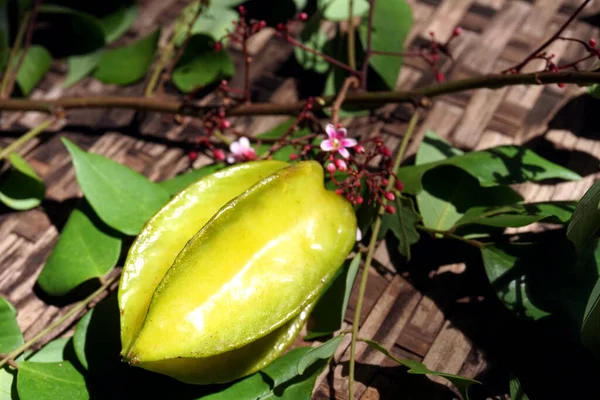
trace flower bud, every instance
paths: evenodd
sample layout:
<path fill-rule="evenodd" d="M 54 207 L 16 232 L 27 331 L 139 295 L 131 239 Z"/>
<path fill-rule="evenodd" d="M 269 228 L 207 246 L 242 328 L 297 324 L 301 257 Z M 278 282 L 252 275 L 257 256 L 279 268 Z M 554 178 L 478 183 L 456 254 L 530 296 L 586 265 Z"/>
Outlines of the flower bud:
<path fill-rule="evenodd" d="M 119 304 L 121 315 L 122 355 L 131 364 L 170 376 L 188 383 L 205 384 L 226 382 L 254 373 L 278 357 L 295 338 L 324 286 L 334 275 L 355 243 L 356 219 L 351 205 L 342 197 L 324 189 L 322 167 L 314 161 L 303 162 L 290 166 L 280 161 L 262 161 L 235 165 L 204 177 L 178 194 L 148 222 L 129 251 L 119 288 Z"/>

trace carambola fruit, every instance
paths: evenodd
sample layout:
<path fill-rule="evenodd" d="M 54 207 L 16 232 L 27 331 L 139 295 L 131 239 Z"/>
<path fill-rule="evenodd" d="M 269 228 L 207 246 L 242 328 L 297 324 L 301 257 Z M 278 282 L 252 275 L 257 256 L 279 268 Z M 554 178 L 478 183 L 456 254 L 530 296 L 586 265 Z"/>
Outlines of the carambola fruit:
<path fill-rule="evenodd" d="M 280 355 L 293 340 L 305 322 L 311 309 L 324 286 L 343 262 L 355 242 L 356 220 L 352 207 L 344 198 L 326 190 L 323 184 L 323 169 L 317 162 L 307 161 L 290 166 L 279 161 L 259 161 L 230 167 L 203 178 L 178 194 L 147 223 L 129 252 L 119 287 L 119 303 L 121 318 L 122 355 L 130 363 L 149 370 L 165 374 L 188 383 L 204 384 L 226 382 L 248 375 L 264 367 Z"/>

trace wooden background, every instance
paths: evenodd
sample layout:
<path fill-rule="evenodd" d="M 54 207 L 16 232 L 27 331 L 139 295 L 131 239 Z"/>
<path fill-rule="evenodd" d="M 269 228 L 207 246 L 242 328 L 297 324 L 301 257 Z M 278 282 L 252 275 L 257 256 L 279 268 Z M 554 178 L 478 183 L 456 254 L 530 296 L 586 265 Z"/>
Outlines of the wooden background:
<path fill-rule="evenodd" d="M 361 321 L 360 337 L 374 338 L 399 357 L 423 361 L 429 368 L 478 378 L 485 384 L 474 389 L 472 398 L 506 398 L 508 373 L 529 365 L 527 359 L 518 357 L 531 349 L 516 347 L 511 340 L 522 327 L 512 322 L 494 296 L 487 290 L 476 259 L 472 263 L 459 255 L 464 249 L 455 243 L 439 243 L 435 251 L 447 256 L 433 258 L 427 241 L 414 249 L 417 258 L 430 260 L 420 265 L 403 265 L 388 254 L 389 243 L 380 243 L 370 275 Z M 198 132 L 197 121 L 187 120 L 181 125 L 174 125 L 169 117 L 156 114 L 139 115 L 126 111 L 95 110 L 71 112 L 67 123 L 56 127 L 60 134 L 44 134 L 20 150 L 48 185 L 43 207 L 22 213 L 3 209 L 0 215 L 0 292 L 18 308 L 18 322 L 28 339 L 69 309 L 46 303 L 33 285 L 80 193 L 67 152 L 59 141 L 62 135 L 70 138 L 89 151 L 100 153 L 131 167 L 156 181 L 170 177 L 188 168 L 186 153 Z M 408 149 L 410 158 L 424 132 L 430 128 L 463 149 L 482 149 L 503 144 L 521 144 L 585 176 L 581 181 L 555 184 L 527 184 L 517 187 L 528 201 L 579 199 L 598 176 L 600 142 L 595 138 L 600 126 L 593 112 L 600 109 L 600 102 L 582 94 L 583 89 L 569 85 L 563 89 L 552 85 L 475 91 L 437 98 L 419 123 L 418 133 Z M 498 71 L 519 61 L 561 25 L 581 2 L 577 0 L 510 1 L 506 0 L 408 0 L 414 9 L 415 24 L 408 41 L 417 46 L 432 32 L 443 42 L 457 25 L 465 31 L 452 45 L 455 61 L 445 60 L 441 71 L 451 80 Z M 358 344 L 357 399 L 446 399 L 454 396 L 442 380 L 410 375 L 380 355 Z M 254 61 L 251 72 L 253 98 L 259 101 L 289 102 L 298 97 L 298 67 L 294 65 L 291 46 L 275 37 L 269 28 L 254 37 L 249 48 Z M 390 147 L 396 150 L 410 114 L 405 106 L 387 106 L 378 117 L 342 121 L 353 135 L 383 134 Z M 70 89 L 63 89 L 64 67 L 57 63 L 33 96 L 39 99 L 102 93 L 142 94 L 143 83 L 122 89 L 87 79 Z M 172 29 L 174 20 L 187 0 L 143 0 L 138 20 L 123 41 L 127 42 L 161 25 L 163 42 Z M 347 398 L 347 340 L 335 355 L 340 364 L 321 376 L 314 398 Z M 45 118 L 37 114 L 7 113 L 2 115 L 1 147 Z M 405 89 L 433 84 L 433 73 L 420 60 L 406 59 L 397 87 Z M 600 1 L 593 1 L 585 12 L 586 18 L 572 24 L 564 36 L 599 39 L 594 14 L 600 11 Z M 235 126 L 250 135 L 258 134 L 282 121 L 284 117 L 248 117 L 231 120 Z M 558 41 L 550 48 L 560 62 L 581 57 L 582 47 Z M 346 320 L 350 323 L 356 297 L 354 292 Z M 551 363 L 543 348 L 535 350 Z M 242 53 L 233 48 L 239 66 Z M 551 370 L 565 370 L 566 366 L 552 366 Z M 68 325 L 58 335 L 69 334 Z M 208 161 L 200 157 L 195 166 Z M 545 375 L 551 381 L 556 374 Z"/>

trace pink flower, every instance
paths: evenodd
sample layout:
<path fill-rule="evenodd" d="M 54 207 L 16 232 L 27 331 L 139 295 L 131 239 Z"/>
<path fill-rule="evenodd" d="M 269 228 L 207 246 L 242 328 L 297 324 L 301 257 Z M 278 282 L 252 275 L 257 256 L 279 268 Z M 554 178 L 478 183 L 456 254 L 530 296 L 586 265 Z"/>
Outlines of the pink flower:
<path fill-rule="evenodd" d="M 344 128 L 340 128 L 336 129 L 331 123 L 326 126 L 326 131 L 328 138 L 321 142 L 320 146 L 323 151 L 334 152 L 338 152 L 343 157 L 347 159 L 350 155 L 347 149 L 353 147 L 357 145 L 357 141 L 352 138 L 347 138 L 347 130 Z"/>
<path fill-rule="evenodd" d="M 252 160 L 256 160 L 256 153 L 254 149 L 250 145 L 249 139 L 245 137 L 242 137 L 237 141 L 232 142 L 230 146 L 231 155 L 227 157 L 227 162 L 232 163 Z"/>

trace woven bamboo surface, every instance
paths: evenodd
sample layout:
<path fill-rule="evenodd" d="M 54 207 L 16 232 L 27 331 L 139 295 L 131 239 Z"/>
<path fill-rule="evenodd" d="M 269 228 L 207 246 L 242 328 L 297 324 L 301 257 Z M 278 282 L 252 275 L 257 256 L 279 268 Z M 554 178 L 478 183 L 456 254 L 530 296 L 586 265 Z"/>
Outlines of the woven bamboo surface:
<path fill-rule="evenodd" d="M 478 260 L 463 256 L 469 252 L 455 243 L 425 241 L 415 248 L 413 258 L 422 262 L 404 265 L 393 257 L 394 243 L 380 243 L 370 276 L 362 313 L 360 336 L 377 340 L 399 357 L 423 361 L 429 368 L 478 378 L 485 384 L 473 390 L 473 398 L 506 398 L 507 359 L 518 360 L 524 349 L 505 345 L 521 326 L 512 323 L 485 283 Z M 176 126 L 169 117 L 156 114 L 138 115 L 128 111 L 73 111 L 59 134 L 43 135 L 29 143 L 20 151 L 45 181 L 48 193 L 42 207 L 26 212 L 1 211 L 0 218 L 0 292 L 18 308 L 18 322 L 28 339 L 69 309 L 50 304 L 33 285 L 80 193 L 69 158 L 59 139 L 65 135 L 90 151 L 100 153 L 131 167 L 156 181 L 170 177 L 188 168 L 186 151 L 199 130 L 193 119 Z M 482 149 L 503 144 L 522 144 L 584 176 L 581 181 L 555 184 L 524 184 L 517 188 L 528 201 L 579 199 L 599 174 L 600 142 L 596 138 L 600 125 L 593 121 L 593 110 L 600 109 L 600 101 L 579 96 L 584 90 L 570 85 L 563 89 L 553 85 L 473 91 L 437 98 L 419 123 L 417 139 L 430 128 L 462 149 Z M 455 61 L 446 60 L 441 71 L 451 80 L 499 71 L 521 60 L 569 17 L 580 1 L 572 0 L 509 1 L 505 0 L 410 0 L 416 21 L 409 40 L 416 46 L 433 31 L 440 41 L 447 39 L 456 25 L 465 31 L 452 45 Z M 446 399 L 454 396 L 442 380 L 412 375 L 360 343 L 357 352 L 357 399 Z M 267 29 L 252 39 L 250 52 L 254 60 L 250 76 L 255 100 L 285 102 L 299 97 L 298 68 L 293 66 L 293 49 Z M 388 106 L 378 118 L 361 118 L 342 121 L 353 135 L 382 134 L 391 148 L 397 148 L 409 115 L 408 107 Z M 142 94 L 143 84 L 120 89 L 89 79 L 67 90 L 61 85 L 65 70 L 57 64 L 33 96 L 39 98 L 89 94 Z M 124 42 L 144 34 L 162 24 L 164 38 L 170 33 L 174 19 L 187 1 L 179 0 L 144 0 L 138 20 Z M 314 397 L 347 399 L 348 341 L 344 340 L 335 357 L 339 364 L 321 376 Z M 3 115 L 0 146 L 4 146 L 24 131 L 42 121 L 43 115 L 14 113 Z M 420 60 L 406 59 L 397 87 L 405 89 L 433 84 L 433 73 Z M 585 39 L 599 36 L 592 16 L 600 10 L 600 1 L 595 1 L 586 9 L 586 20 L 573 23 L 564 35 Z M 285 117 L 244 117 L 231 122 L 249 135 L 258 134 L 282 121 Z M 582 48 L 557 41 L 551 49 L 560 61 L 580 58 Z M 350 323 L 356 300 L 356 286 L 346 321 Z M 412 141 L 407 157 L 414 155 L 418 140 Z M 234 48 L 236 60 L 240 65 L 241 53 Z M 195 166 L 208 162 L 200 157 Z M 69 326 L 58 335 L 69 334 Z"/>

